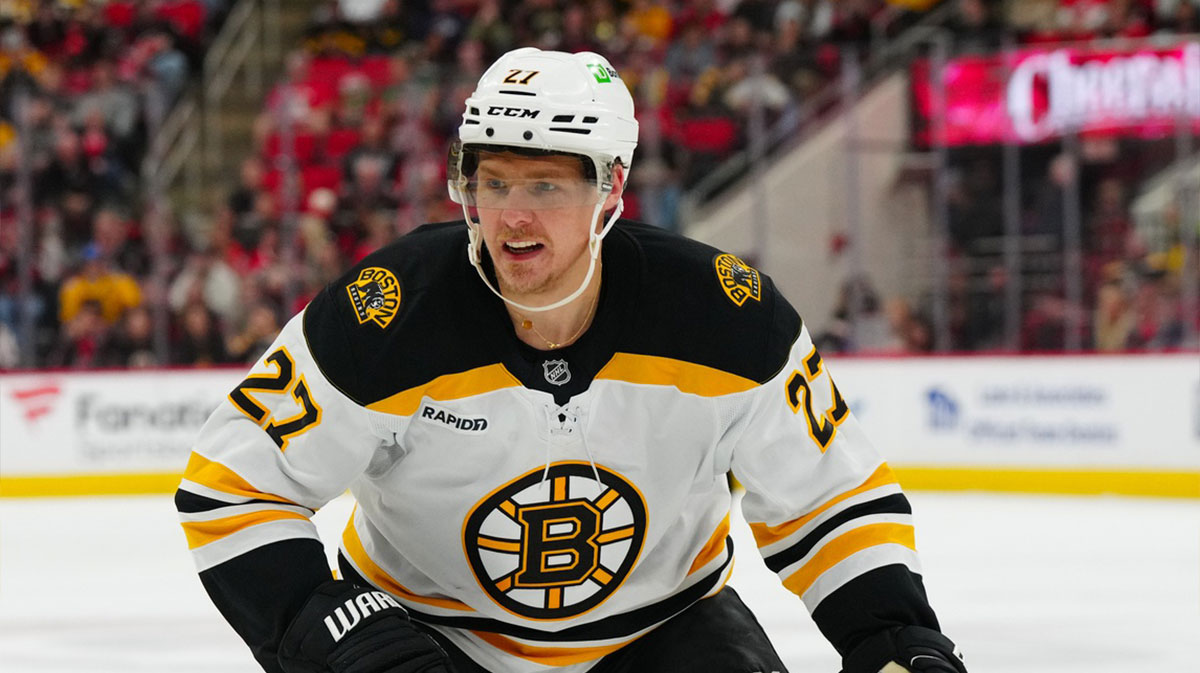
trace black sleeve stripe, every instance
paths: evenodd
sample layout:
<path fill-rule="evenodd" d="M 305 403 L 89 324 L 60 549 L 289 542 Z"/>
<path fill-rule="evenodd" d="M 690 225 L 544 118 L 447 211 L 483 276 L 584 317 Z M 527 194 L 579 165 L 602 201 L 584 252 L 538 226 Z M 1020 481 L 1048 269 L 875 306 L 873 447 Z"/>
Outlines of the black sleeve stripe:
<path fill-rule="evenodd" d="M 276 501 L 261 499 L 254 499 L 233 503 L 202 496 L 179 488 L 175 495 L 174 502 L 178 512 L 187 514 L 211 511 L 226 507 L 253 504 L 264 504 L 278 506 L 285 504 Z M 288 507 L 299 507 L 301 506 L 288 503 Z"/>
<path fill-rule="evenodd" d="M 822 633 L 843 657 L 865 638 L 892 627 L 914 625 L 939 630 L 938 620 L 928 602 L 921 576 L 912 572 L 905 565 L 895 564 L 874 569 L 854 578 L 831 593 L 812 612 L 812 616 Z"/>
<path fill-rule="evenodd" d="M 868 515 L 893 513 L 898 514 L 911 514 L 911 507 L 905 496 L 900 492 L 847 508 L 822 523 L 792 546 L 764 558 L 766 564 L 773 572 L 778 573 L 788 566 L 805 557 L 825 536 L 838 527 L 854 519 Z"/>

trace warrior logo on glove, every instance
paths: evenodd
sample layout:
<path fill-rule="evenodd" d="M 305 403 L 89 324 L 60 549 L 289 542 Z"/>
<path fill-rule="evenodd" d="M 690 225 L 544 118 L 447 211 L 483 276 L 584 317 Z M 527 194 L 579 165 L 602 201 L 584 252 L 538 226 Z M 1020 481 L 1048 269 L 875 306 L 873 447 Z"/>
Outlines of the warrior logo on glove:
<path fill-rule="evenodd" d="M 464 548 L 480 587 L 499 605 L 513 614 L 532 619 L 553 620 L 574 617 L 600 605 L 622 584 L 640 554 L 646 527 L 646 509 L 643 497 L 629 482 L 611 470 L 584 462 L 565 462 L 552 465 L 544 479 L 544 468 L 535 469 L 489 494 L 473 509 L 464 526 Z"/>

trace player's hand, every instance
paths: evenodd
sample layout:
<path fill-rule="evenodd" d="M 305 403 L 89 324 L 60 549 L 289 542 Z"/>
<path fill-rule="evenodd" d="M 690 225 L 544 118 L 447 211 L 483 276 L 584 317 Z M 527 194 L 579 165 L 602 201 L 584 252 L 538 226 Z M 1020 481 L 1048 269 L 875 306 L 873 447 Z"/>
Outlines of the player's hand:
<path fill-rule="evenodd" d="M 285 673 L 451 673 L 451 667 L 445 654 L 435 641 L 412 624 L 406 611 L 392 597 L 381 591 L 366 589 L 344 580 L 334 580 L 318 587 L 290 625 L 281 642 L 278 659 Z"/>
<path fill-rule="evenodd" d="M 869 637 L 843 658 L 843 673 L 967 673 L 962 657 L 953 642 L 939 632 L 931 629 L 915 626 L 892 628 Z"/>

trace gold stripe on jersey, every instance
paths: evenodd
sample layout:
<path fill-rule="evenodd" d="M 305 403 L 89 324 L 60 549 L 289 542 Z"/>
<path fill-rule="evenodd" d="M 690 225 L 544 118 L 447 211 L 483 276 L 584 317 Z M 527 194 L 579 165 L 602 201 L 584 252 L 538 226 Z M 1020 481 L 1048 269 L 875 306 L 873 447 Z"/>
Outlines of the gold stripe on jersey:
<path fill-rule="evenodd" d="M 915 551 L 915 535 L 912 525 L 892 523 L 878 523 L 855 528 L 826 543 L 799 569 L 783 580 L 784 586 L 801 597 L 820 575 L 855 553 L 874 546 L 889 544 L 899 544 Z"/>
<path fill-rule="evenodd" d="M 413 592 L 401 584 L 371 559 L 364 547 L 354 524 L 356 511 L 350 517 L 342 537 L 343 548 L 358 570 L 365 578 L 376 586 L 396 596 L 408 601 L 452 610 L 471 611 L 473 609 L 458 600 L 425 596 Z"/>
<path fill-rule="evenodd" d="M 760 385 L 753 380 L 717 369 L 672 358 L 628 353 L 615 353 L 596 376 L 595 380 L 612 380 L 638 384 L 673 386 L 681 392 L 707 397 L 713 397 L 750 390 Z"/>
<path fill-rule="evenodd" d="M 385 413 L 402 416 L 410 416 L 416 413 L 425 397 L 438 401 L 448 401 L 470 397 L 506 388 L 517 387 L 523 385 L 501 364 L 493 364 L 461 372 L 440 376 L 422 385 L 405 390 L 368 405 L 368 409 Z"/>
<path fill-rule="evenodd" d="M 260 500 L 265 500 L 288 504 L 297 504 L 280 496 L 260 491 L 238 474 L 223 464 L 206 458 L 193 451 L 182 478 L 223 493 Z"/>
<path fill-rule="evenodd" d="M 688 571 L 689 576 L 712 561 L 722 554 L 726 548 L 726 541 L 730 528 L 730 514 L 727 513 L 696 557 Z"/>
<path fill-rule="evenodd" d="M 768 546 L 786 538 L 805 526 L 821 514 L 839 503 L 854 496 L 881 486 L 897 483 L 897 479 L 887 464 L 883 462 L 868 479 L 854 489 L 841 493 L 802 517 L 773 526 L 762 523 L 749 523 L 759 549 Z"/>
<path fill-rule="evenodd" d="M 632 638 L 618 643 L 599 646 L 569 647 L 541 647 L 526 644 L 496 633 L 481 631 L 471 631 L 471 633 L 489 645 L 510 655 L 545 666 L 560 667 L 596 660 L 621 648 L 637 638 Z"/>
<path fill-rule="evenodd" d="M 263 510 L 227 517 L 203 521 L 185 521 L 182 525 L 189 547 L 193 550 L 229 536 L 256 525 L 287 519 L 309 520 L 307 516 L 299 513 L 285 510 Z"/>

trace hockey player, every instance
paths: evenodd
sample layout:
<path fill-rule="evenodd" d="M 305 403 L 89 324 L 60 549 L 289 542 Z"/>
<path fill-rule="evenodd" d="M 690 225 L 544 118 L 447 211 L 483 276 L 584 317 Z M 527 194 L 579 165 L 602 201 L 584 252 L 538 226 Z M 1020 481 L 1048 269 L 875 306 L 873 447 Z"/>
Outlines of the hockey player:
<path fill-rule="evenodd" d="M 851 673 L 897 670 L 965 673 L 952 642 L 942 635 L 922 587 L 909 506 L 891 471 L 872 449 L 823 365 L 800 318 L 767 277 L 729 253 L 619 218 L 637 137 L 632 99 L 616 71 L 599 54 L 547 52 L 526 48 L 503 55 L 482 77 L 467 106 L 448 166 L 449 189 L 467 221 L 426 226 L 364 259 L 293 318 L 244 381 L 229 394 L 202 430 L 175 501 L 205 589 L 266 671 L 355 673 L 444 672 L 748 673 L 786 670 L 764 632 L 727 582 L 731 568 L 729 471 L 747 487 L 742 507 L 767 564 L 804 603 Z M 358 502 L 340 543 L 340 579 L 332 578 L 310 515 L 349 487 Z"/>

